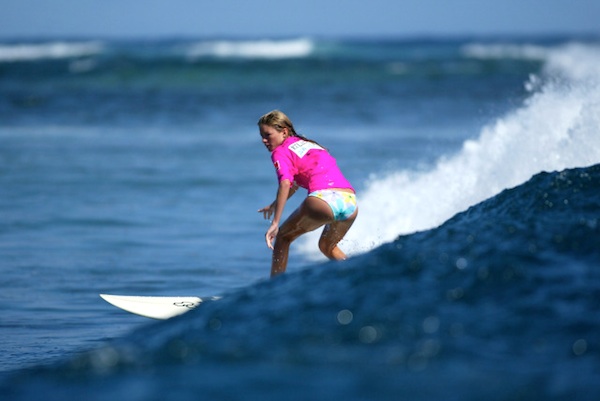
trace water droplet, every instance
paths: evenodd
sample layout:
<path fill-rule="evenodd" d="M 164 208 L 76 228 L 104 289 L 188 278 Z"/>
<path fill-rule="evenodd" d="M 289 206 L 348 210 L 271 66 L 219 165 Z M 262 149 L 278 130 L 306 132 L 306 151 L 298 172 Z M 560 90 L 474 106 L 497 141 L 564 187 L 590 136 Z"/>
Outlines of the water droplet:
<path fill-rule="evenodd" d="M 577 339 L 579 340 L 575 341 L 572 347 L 573 352 L 576 356 L 580 356 L 586 353 L 587 349 L 587 341 L 584 339 Z"/>
<path fill-rule="evenodd" d="M 440 324 L 439 318 L 435 316 L 431 316 L 426 318 L 423 322 L 423 328 L 424 332 L 428 334 L 432 334 L 438 331 Z"/>
<path fill-rule="evenodd" d="M 359 334 L 359 338 L 361 342 L 366 343 L 368 344 L 373 343 L 378 340 L 379 336 L 379 334 L 376 328 L 372 326 L 365 326 L 360 329 Z"/>
<path fill-rule="evenodd" d="M 468 261 L 464 258 L 460 257 L 462 258 L 457 259 L 456 263 L 456 267 L 461 270 L 466 269 L 468 265 Z"/>
<path fill-rule="evenodd" d="M 339 311 L 337 315 L 337 320 L 339 324 L 343 325 L 347 325 L 351 323 L 353 319 L 353 313 L 349 310 L 345 309 L 340 311 Z"/>

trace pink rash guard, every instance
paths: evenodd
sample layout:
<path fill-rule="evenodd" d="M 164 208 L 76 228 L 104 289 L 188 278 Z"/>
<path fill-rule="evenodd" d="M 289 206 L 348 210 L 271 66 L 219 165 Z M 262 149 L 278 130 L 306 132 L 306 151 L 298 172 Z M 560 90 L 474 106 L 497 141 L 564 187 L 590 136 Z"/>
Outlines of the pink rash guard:
<path fill-rule="evenodd" d="M 354 190 L 350 183 L 346 180 L 338 167 L 335 159 L 323 148 L 315 143 L 304 140 L 298 137 L 289 137 L 271 153 L 271 158 L 275 167 L 279 182 L 287 179 L 292 183 L 296 182 L 300 186 L 307 189 L 309 193 L 318 190 L 334 188 L 350 189 Z"/>

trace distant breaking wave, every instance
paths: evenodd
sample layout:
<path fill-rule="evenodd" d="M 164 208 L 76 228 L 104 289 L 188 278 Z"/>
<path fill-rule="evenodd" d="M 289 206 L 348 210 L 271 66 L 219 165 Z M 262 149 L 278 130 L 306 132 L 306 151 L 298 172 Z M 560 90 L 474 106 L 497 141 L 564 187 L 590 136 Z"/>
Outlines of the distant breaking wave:
<path fill-rule="evenodd" d="M 314 42 L 308 39 L 300 38 L 302 39 L 284 40 L 267 40 L 245 41 L 205 41 L 191 45 L 187 51 L 187 58 L 194 59 L 206 57 L 229 58 L 266 59 L 300 58 L 308 56 L 314 51 Z"/>
<path fill-rule="evenodd" d="M 0 62 L 8 62 L 31 61 L 47 59 L 65 59 L 77 57 L 82 57 L 95 55 L 103 52 L 104 46 L 101 42 L 81 42 L 77 43 L 57 42 L 33 44 L 8 44 L 0 45 Z"/>
<path fill-rule="evenodd" d="M 544 46 L 528 44 L 489 44 L 473 43 L 462 46 L 461 53 L 466 57 L 480 59 L 512 59 L 535 60 L 545 60 L 551 50 Z"/>

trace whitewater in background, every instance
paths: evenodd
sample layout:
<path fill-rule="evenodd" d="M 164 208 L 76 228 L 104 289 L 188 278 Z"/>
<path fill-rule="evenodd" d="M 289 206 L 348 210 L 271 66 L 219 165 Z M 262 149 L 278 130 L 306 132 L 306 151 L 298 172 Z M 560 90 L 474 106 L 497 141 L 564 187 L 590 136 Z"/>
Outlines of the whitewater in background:
<path fill-rule="evenodd" d="M 44 43 L 0 44 L 0 63 L 3 62 L 7 63 L 27 61 L 35 61 L 49 59 L 68 59 L 76 57 L 85 57 L 97 55 L 102 53 L 104 48 L 101 42 L 83 42 L 73 43 L 56 41 L 58 42 Z"/>
<path fill-rule="evenodd" d="M 314 51 L 314 43 L 308 39 L 297 39 L 285 41 L 265 40 L 235 42 L 222 40 L 220 41 L 204 41 L 184 47 L 185 55 L 191 60 L 195 60 L 204 57 L 231 58 L 264 59 L 274 59 L 301 58 L 309 56 Z"/>
<path fill-rule="evenodd" d="M 544 66 L 541 75 L 531 75 L 529 81 L 523 83 L 531 94 L 521 106 L 483 127 L 478 137 L 466 141 L 458 154 L 442 157 L 433 168 L 423 171 L 413 169 L 375 173 L 364 185 L 358 182 L 360 212 L 359 217 L 341 245 L 351 255 L 368 251 L 399 236 L 436 227 L 456 214 L 508 188 L 516 187 L 541 171 L 558 171 L 568 168 L 591 165 L 600 159 L 600 47 L 595 45 L 568 44 L 554 48 L 526 45 L 473 45 L 464 46 L 464 54 L 476 58 L 518 58 L 543 60 Z M 322 258 L 314 245 L 320 232 L 313 232 L 302 241 L 301 251 L 316 259 Z"/>

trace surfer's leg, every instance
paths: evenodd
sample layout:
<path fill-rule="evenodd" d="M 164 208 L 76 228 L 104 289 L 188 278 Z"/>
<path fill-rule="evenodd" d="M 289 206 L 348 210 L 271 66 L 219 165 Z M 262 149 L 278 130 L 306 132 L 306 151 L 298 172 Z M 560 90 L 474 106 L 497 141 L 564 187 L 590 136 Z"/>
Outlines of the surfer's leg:
<path fill-rule="evenodd" d="M 335 221 L 326 225 L 320 238 L 319 243 L 319 248 L 324 255 L 330 259 L 335 260 L 342 260 L 346 259 L 345 253 L 338 247 L 338 243 L 342 240 L 353 224 L 358 214 L 358 209 L 356 209 L 348 219 L 341 221 Z"/>
<path fill-rule="evenodd" d="M 332 221 L 333 221 L 333 214 L 330 207 L 324 202 L 314 197 L 308 197 L 289 217 L 280 227 L 275 241 L 272 259 L 271 277 L 285 272 L 287 265 L 290 244 L 301 235 L 314 230 Z"/>

